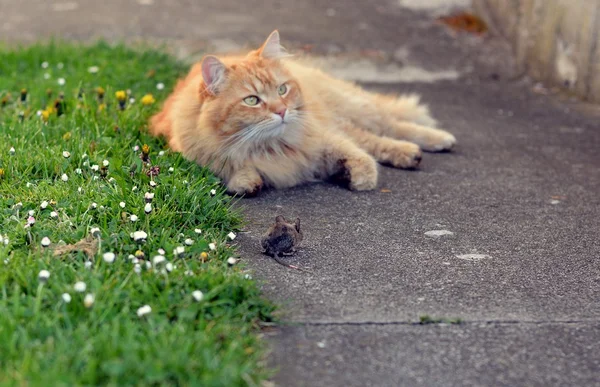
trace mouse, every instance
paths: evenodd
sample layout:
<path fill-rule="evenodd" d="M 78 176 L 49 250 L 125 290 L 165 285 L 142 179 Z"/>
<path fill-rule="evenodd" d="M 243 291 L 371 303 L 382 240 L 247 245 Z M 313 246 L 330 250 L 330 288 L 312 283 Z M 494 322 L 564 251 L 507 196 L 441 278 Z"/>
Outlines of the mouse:
<path fill-rule="evenodd" d="M 300 227 L 300 218 L 296 219 L 295 223 L 288 223 L 283 216 L 280 215 L 275 218 L 275 222 L 268 230 L 261 240 L 261 245 L 264 250 L 264 253 L 272 257 L 276 257 L 284 255 L 290 255 L 294 254 L 298 246 L 303 239 L 303 233 Z"/>

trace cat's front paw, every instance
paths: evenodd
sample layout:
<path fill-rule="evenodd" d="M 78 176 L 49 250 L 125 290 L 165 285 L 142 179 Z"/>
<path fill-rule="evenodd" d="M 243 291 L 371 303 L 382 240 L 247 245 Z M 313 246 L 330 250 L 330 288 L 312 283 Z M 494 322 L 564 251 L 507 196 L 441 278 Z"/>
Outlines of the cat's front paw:
<path fill-rule="evenodd" d="M 388 148 L 384 150 L 380 161 L 385 164 L 388 164 L 396 168 L 411 169 L 418 167 L 422 159 L 422 153 L 420 147 L 413 143 L 402 141 L 397 141 L 390 143 Z"/>
<path fill-rule="evenodd" d="M 254 171 L 251 172 L 239 173 L 233 176 L 230 180 L 227 185 L 227 192 L 232 195 L 236 195 L 248 197 L 252 197 L 257 196 L 263 187 L 263 183 L 262 179 L 258 173 Z"/>
<path fill-rule="evenodd" d="M 448 132 L 443 130 L 430 128 L 427 132 L 423 134 L 417 143 L 421 146 L 423 150 L 431 152 L 447 151 L 453 148 L 457 141 L 454 135 Z"/>
<path fill-rule="evenodd" d="M 349 189 L 358 191 L 371 190 L 376 189 L 378 176 L 377 163 L 372 157 L 367 156 L 348 159 L 345 163 L 346 172 L 349 178 Z"/>

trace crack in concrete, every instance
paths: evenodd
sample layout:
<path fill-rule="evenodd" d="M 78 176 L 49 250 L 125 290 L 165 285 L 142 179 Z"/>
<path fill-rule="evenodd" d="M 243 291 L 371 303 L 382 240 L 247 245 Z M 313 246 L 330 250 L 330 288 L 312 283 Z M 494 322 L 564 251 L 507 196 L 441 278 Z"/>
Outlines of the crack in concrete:
<path fill-rule="evenodd" d="M 554 324 L 559 325 L 586 324 L 600 324 L 600 320 L 574 320 L 535 320 L 531 321 L 523 320 L 462 320 L 459 322 L 426 322 L 422 323 L 417 321 L 387 321 L 385 322 L 371 321 L 325 322 L 284 322 L 272 325 L 277 327 L 288 326 L 402 326 L 400 325 L 411 326 L 438 325 L 473 325 L 477 324 L 514 325 L 522 324 L 525 325 L 550 325 Z"/>

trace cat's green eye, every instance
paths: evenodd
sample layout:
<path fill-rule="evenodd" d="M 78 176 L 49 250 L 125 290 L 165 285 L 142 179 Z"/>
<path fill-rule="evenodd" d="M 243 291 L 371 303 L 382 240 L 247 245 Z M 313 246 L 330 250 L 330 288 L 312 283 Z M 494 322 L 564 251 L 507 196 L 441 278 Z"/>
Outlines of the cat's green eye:
<path fill-rule="evenodd" d="M 251 106 L 255 106 L 259 103 L 260 99 L 256 96 L 249 96 L 245 98 L 243 100 L 247 105 Z"/>
<path fill-rule="evenodd" d="M 278 91 L 279 95 L 284 95 L 286 93 L 288 89 L 287 90 L 287 85 L 283 84 L 279 86 Z"/>

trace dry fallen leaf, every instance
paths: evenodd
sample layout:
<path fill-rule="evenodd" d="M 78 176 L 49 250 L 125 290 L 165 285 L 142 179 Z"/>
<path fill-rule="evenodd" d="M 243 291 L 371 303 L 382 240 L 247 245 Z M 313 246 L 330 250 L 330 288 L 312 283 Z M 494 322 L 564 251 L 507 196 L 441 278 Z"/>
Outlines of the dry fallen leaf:
<path fill-rule="evenodd" d="M 381 188 L 380 192 L 385 193 L 389 193 L 393 192 L 389 189 L 384 189 L 386 188 L 382 189 Z"/>
<path fill-rule="evenodd" d="M 75 244 L 61 245 L 55 247 L 53 255 L 56 257 L 62 256 L 70 253 L 80 251 L 86 254 L 89 259 L 93 259 L 97 253 L 98 249 L 98 244 L 94 237 L 89 235 Z"/>
<path fill-rule="evenodd" d="M 462 31 L 477 34 L 484 34 L 487 30 L 487 26 L 485 22 L 479 17 L 473 14 L 466 12 L 444 17 L 440 17 L 438 20 L 453 29 L 458 31 Z"/>

